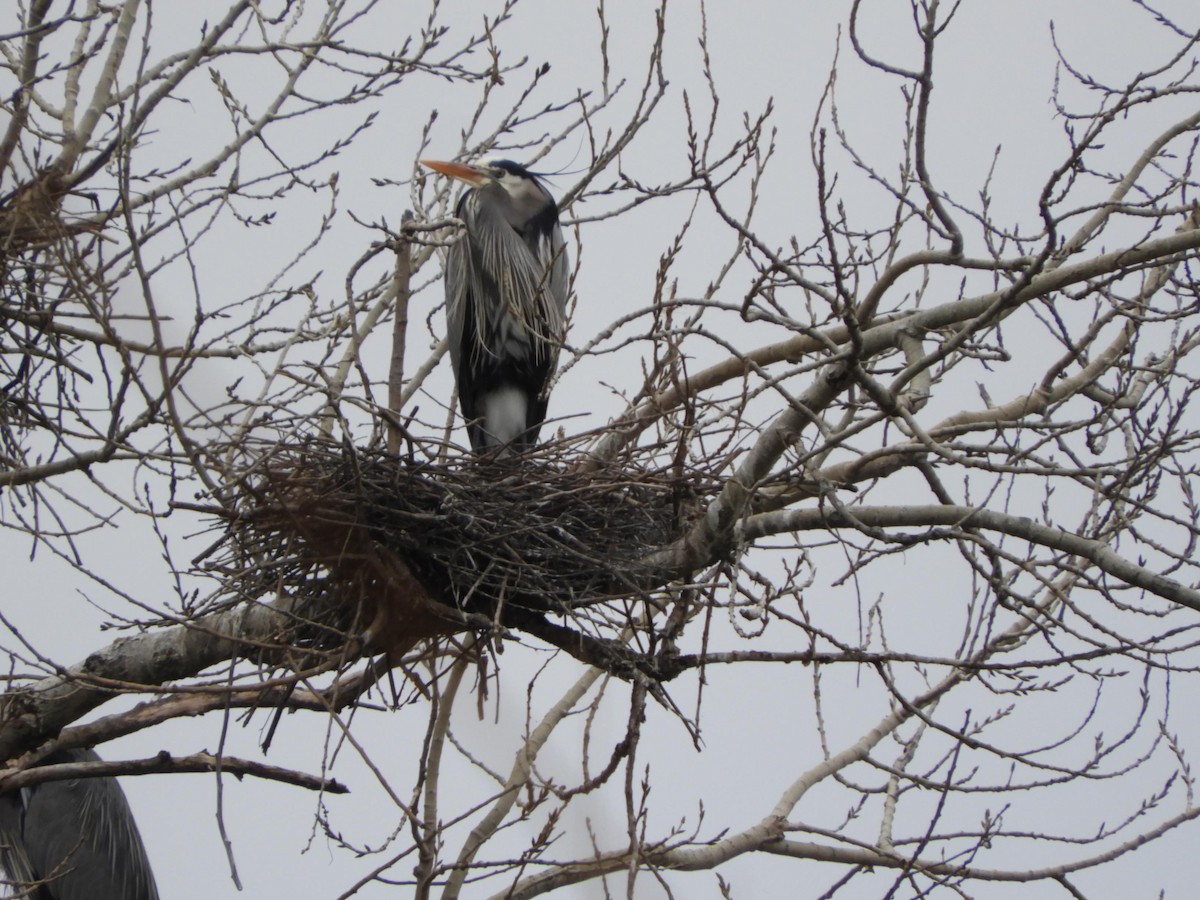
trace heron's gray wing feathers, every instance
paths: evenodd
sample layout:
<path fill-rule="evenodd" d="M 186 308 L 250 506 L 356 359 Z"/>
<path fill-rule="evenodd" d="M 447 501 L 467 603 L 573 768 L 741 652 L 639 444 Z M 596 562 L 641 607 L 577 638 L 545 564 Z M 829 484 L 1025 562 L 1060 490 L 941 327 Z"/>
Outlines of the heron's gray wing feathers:
<path fill-rule="evenodd" d="M 24 842 L 35 871 L 47 882 L 53 900 L 158 900 L 158 894 L 140 834 L 122 790 L 114 778 L 87 778 L 49 782 L 33 788 L 24 816 Z M 92 750 L 74 750 L 47 761 L 58 762 L 80 762 L 100 759 Z"/>
<path fill-rule="evenodd" d="M 4 871 L 0 873 L 6 886 L 30 885 L 36 882 L 38 877 L 26 851 L 23 836 L 23 806 L 20 791 L 0 795 L 0 867 Z M 38 892 L 31 895 L 32 900 L 39 900 L 44 894 Z"/>
<path fill-rule="evenodd" d="M 466 245 L 467 240 L 466 235 L 460 234 L 458 239 L 449 247 L 444 272 L 447 331 L 447 335 L 453 370 L 456 375 L 461 371 L 462 346 L 468 286 L 467 270 L 469 266 L 470 253 Z"/>
<path fill-rule="evenodd" d="M 565 246 L 560 228 L 556 224 L 549 237 L 531 236 L 530 241 L 514 230 L 500 212 L 485 205 L 466 203 L 463 210 L 471 240 L 460 240 L 452 249 L 460 258 L 448 261 L 447 271 L 465 273 L 447 285 L 448 297 L 456 301 L 459 333 L 450 337 L 462 342 L 466 302 L 472 305 L 469 313 L 476 326 L 476 342 L 469 352 L 532 360 L 555 354 L 562 337 L 568 275 Z M 500 302 L 489 302 L 498 296 Z"/>
<path fill-rule="evenodd" d="M 548 239 L 544 239 L 540 242 L 539 263 L 543 271 L 548 273 L 548 288 L 549 296 L 557 307 L 559 328 L 562 328 L 568 299 L 569 283 L 569 267 L 565 241 L 561 227 L 556 223 Z M 560 333 L 559 337 L 560 343 L 562 338 Z"/>

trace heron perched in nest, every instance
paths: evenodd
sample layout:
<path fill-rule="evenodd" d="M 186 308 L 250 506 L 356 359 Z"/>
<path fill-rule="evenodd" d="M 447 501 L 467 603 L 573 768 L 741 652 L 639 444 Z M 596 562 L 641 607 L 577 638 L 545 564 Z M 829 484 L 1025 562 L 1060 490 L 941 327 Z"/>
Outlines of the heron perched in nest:
<path fill-rule="evenodd" d="M 55 780 L 0 796 L 0 864 L 6 884 L 20 892 L 11 896 L 45 900 L 158 900 L 158 892 L 142 840 L 121 788 L 112 777 Z M 91 749 L 62 750 L 44 759 L 45 764 L 90 762 L 100 759 Z"/>
<path fill-rule="evenodd" d="M 534 446 L 546 415 L 549 385 L 563 338 L 569 271 L 557 205 L 538 177 L 519 164 L 506 160 L 486 161 L 476 165 L 422 159 L 424 166 L 470 185 L 457 204 L 456 214 L 465 224 L 465 234 L 451 246 L 446 257 L 445 278 L 448 341 L 460 402 L 472 448 L 478 453 L 497 447 L 519 452 Z"/>

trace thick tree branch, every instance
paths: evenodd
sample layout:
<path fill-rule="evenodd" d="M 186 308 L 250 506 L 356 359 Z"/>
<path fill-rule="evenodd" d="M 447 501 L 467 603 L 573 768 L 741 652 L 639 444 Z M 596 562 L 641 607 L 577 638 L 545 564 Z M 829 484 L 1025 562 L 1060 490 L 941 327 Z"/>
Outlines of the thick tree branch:
<path fill-rule="evenodd" d="M 992 530 L 1087 560 L 1125 586 L 1140 588 L 1172 602 L 1200 612 L 1200 592 L 1125 559 L 1104 543 L 1036 522 L 1029 518 L 1009 515 L 982 508 L 946 505 L 938 506 L 851 507 L 845 511 L 823 508 L 782 510 L 750 516 L 738 526 L 737 533 L 742 540 L 753 541 L 772 534 L 803 531 L 851 529 L 864 526 L 872 528 L 934 527 Z"/>

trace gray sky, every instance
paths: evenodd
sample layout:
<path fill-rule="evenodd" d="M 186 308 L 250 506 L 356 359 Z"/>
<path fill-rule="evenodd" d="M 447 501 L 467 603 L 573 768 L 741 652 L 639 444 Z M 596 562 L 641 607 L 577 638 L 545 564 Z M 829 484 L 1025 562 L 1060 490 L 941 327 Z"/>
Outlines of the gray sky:
<path fill-rule="evenodd" d="M 1116 83 L 1160 59 L 1171 45 L 1147 13 L 1119 0 L 1024 0 L 1002 4 L 967 0 L 939 51 L 929 162 L 942 191 L 973 202 L 1000 147 L 992 181 L 993 211 L 1000 220 L 1036 228 L 1036 194 L 1067 146 L 1050 100 L 1056 65 L 1049 24 L 1055 20 L 1058 43 L 1072 63 Z M 386 844 L 401 815 L 354 751 L 343 747 L 332 772 L 353 793 L 324 799 L 279 784 L 224 780 L 224 818 L 245 891 L 234 890 L 216 825 L 217 783 L 209 776 L 127 778 L 123 783 L 142 830 L 164 897 L 335 898 L 393 851 L 358 859 L 331 847 L 312 819 L 320 801 L 345 839 L 371 848 Z M 841 125 L 869 164 L 891 175 L 901 152 L 903 107 L 897 84 L 855 60 L 844 29 L 850 3 L 709 3 L 706 23 L 724 139 L 737 135 L 743 110 L 755 114 L 773 99 L 778 151 L 755 221 L 772 243 L 819 233 L 808 134 L 842 35 L 836 91 Z M 695 752 L 678 721 L 652 705 L 640 754 L 654 776 L 650 834 L 664 834 L 681 819 L 694 828 L 703 802 L 703 837 L 759 820 L 789 782 L 821 757 L 814 724 L 810 668 L 762 667 L 723 670 L 704 687 L 703 748 Z M 476 93 L 425 77 L 395 93 L 362 141 L 323 169 L 340 172 L 334 233 L 300 264 L 329 296 L 341 291 L 345 271 L 377 235 L 351 221 L 397 220 L 410 199 L 402 187 L 377 188 L 371 180 L 410 178 L 422 125 L 432 108 L 439 111 L 428 154 L 451 156 Z M 121 603 L 9 532 L 0 545 L 0 557 L 10 580 L 3 612 L 28 644 L 58 661 L 76 661 L 115 637 L 99 627 Z M 570 341 L 579 347 L 619 315 L 650 303 L 655 271 L 689 201 L 680 199 L 582 229 L 584 248 Z M 707 116 L 706 87 L 700 70 L 698 9 L 679 2 L 669 10 L 666 72 L 671 85 L 659 116 L 627 151 L 623 165 L 643 179 L 669 178 L 686 171 L 683 93 Z M 506 57 L 549 62 L 559 94 L 594 85 L 598 75 L 596 19 L 586 5 L 527 0 L 496 38 Z M 311 230 L 327 200 L 318 194 L 287 209 L 269 229 L 231 229 L 227 242 L 212 242 L 199 262 L 206 299 L 263 285 Z M 819 582 L 806 598 L 822 616 L 854 622 L 861 598 L 899 590 L 914 611 L 910 622 L 891 620 L 897 645 L 938 644 L 924 611 L 967 584 L 936 578 L 940 551 L 929 550 L 836 588 Z M 526 686 L 550 654 L 543 647 L 510 645 L 500 659 L 499 690 L 490 696 L 480 721 L 465 702 L 458 734 L 486 763 L 506 773 L 526 725 Z M 1195 831 L 1183 828 L 1137 854 L 1075 881 L 1090 896 L 1189 896 L 1200 872 L 1191 852 Z M 112 526 L 79 537 L 77 546 L 128 592 L 151 605 L 170 601 L 172 583 L 157 542 L 140 519 L 121 514 Z M 609 384 L 628 392 L 640 386 L 637 352 L 583 359 L 560 382 L 550 408 L 568 431 L 598 426 L 621 408 Z M 247 728 L 234 723 L 223 736 L 220 716 L 175 721 L 101 747 L 108 759 L 211 750 L 259 759 L 257 744 L 270 717 L 260 711 Z M 354 715 L 353 735 L 399 791 L 412 782 L 428 711 L 417 705 L 397 710 L 362 709 Z M 755 855 L 721 867 L 739 897 L 815 896 L 842 874 L 834 868 Z M 848 669 L 823 674 L 832 744 L 851 739 L 879 717 L 881 692 Z M 340 738 L 322 716 L 284 716 L 267 761 L 315 773 Z M 733 249 L 732 237 L 708 214 L 691 234 L 676 272 L 679 296 L 699 296 Z M 554 856 L 586 855 L 588 819 L 606 849 L 620 846 L 626 825 L 620 797 L 607 794 L 575 803 Z M 643 3 L 609 2 L 613 78 L 642 79 L 651 18 Z M 867 0 L 863 43 L 897 65 L 915 66 L 918 52 L 904 4 Z M 196 83 L 189 99 L 144 151 L 172 158 L 182 144 L 220 129 L 209 84 Z M 841 192 L 852 215 L 879 221 L 880 194 L 841 157 Z M 470 765 L 453 760 L 442 815 L 466 813 L 484 785 Z M 1117 168 L 1183 106 L 1149 114 L 1103 152 Z M 578 776 L 579 727 L 569 726 L 543 751 L 538 770 Z M 213 539 L 194 518 L 176 515 L 166 524 L 177 560 L 185 560 Z M 556 194 L 570 186 L 588 156 L 584 148 L 540 161 Z M 578 674 L 578 664 L 557 660 L 536 685 L 532 706 L 542 709 Z M 420 400 L 423 421 L 442 422 L 452 386 L 444 363 Z M 823 786 L 804 802 L 815 820 L 839 821 L 848 795 Z M 719 897 L 712 873 L 671 875 L 677 896 Z M 436 284 L 415 299 L 413 357 L 432 339 L 419 329 L 442 295 Z M 221 395 L 226 377 L 215 364 L 188 385 L 197 398 Z M 1121 731 L 1138 685 L 1105 700 L 1102 710 Z M 624 729 L 623 705 L 607 705 L 599 734 L 614 742 Z M 520 853 L 532 835 L 515 830 L 498 837 L 496 856 Z M 684 709 L 694 709 L 698 680 L 686 675 L 670 686 Z M 1160 7 L 1187 27 L 1200 27 L 1193 4 L 1172 1 Z M 973 384 L 934 399 L 948 408 L 978 401 Z M 156 29 L 174 37 L 176 9 L 155 6 Z M 372 13 L 378 34 L 405 27 L 382 8 Z M 739 303 L 749 275 L 742 271 L 719 299 Z M 722 356 L 720 347 L 694 343 L 695 367 Z M 1015 896 L 1020 888 L 977 884 L 975 897 Z M 187 279 L 164 274 L 160 292 L 188 293 Z M 365 356 L 383 378 L 387 347 L 374 345 Z M 371 884 L 359 896 L 403 896 L 403 890 Z M 296 129 L 296 143 L 328 141 L 328 133 Z M 565 893 L 573 898 L 603 897 L 597 882 Z M 485 3 L 453 11 L 473 27 Z M 641 878 L 638 896 L 660 896 L 652 878 Z M 1081 828 L 1095 796 L 1080 791 Z M 105 476 L 131 479 L 135 472 L 114 464 Z M 1061 707 L 1046 707 L 1047 726 L 1062 716 Z M 774 571 L 779 559 L 764 555 L 763 570 Z M 793 636 L 768 634 L 757 647 Z M 571 216 L 588 217 L 599 210 L 574 208 Z M 192 31 L 191 24 L 177 28 L 181 44 Z M 859 890 L 890 882 L 886 874 Z M 1031 841 L 1030 865 L 1042 851 Z M 406 860 L 392 874 L 408 875 Z"/>

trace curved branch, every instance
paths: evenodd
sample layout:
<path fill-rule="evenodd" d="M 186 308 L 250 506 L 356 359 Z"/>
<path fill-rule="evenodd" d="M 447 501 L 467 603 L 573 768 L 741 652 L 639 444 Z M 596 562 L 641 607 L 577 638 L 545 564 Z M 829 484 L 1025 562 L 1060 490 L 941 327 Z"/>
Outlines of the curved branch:
<path fill-rule="evenodd" d="M 442 895 L 447 900 L 453 900 L 458 897 L 471 870 L 471 864 L 482 845 L 497 832 L 517 798 L 520 790 L 527 782 L 539 752 L 561 721 L 574 710 L 577 703 L 604 673 L 597 668 L 589 668 L 572 684 L 553 707 L 545 715 L 518 751 L 507 780 L 499 796 L 487 814 L 472 830 L 460 851 L 455 867 L 451 872 Z"/>
<path fill-rule="evenodd" d="M 12 96 L 10 120 L 0 144 L 0 174 L 7 169 L 28 119 L 28 110 L 39 59 L 41 42 L 46 33 L 42 25 L 52 0 L 36 0 L 29 9 L 25 26 L 26 33 L 18 76 L 20 83 Z"/>
<path fill-rule="evenodd" d="M 253 604 L 216 613 L 193 622 L 118 640 L 57 675 L 29 686 L 8 691 L 0 699 L 0 759 L 8 759 L 60 730 L 132 685 L 157 686 L 166 682 L 195 675 L 206 668 L 236 656 L 255 642 L 270 642 L 293 621 L 286 611 L 272 606 Z"/>
<path fill-rule="evenodd" d="M 851 528 L 932 527 L 975 528 L 998 532 L 1090 561 L 1102 571 L 1133 587 L 1141 588 L 1169 601 L 1200 612 L 1200 592 L 1125 559 L 1103 543 L 1026 518 L 968 506 L 941 505 L 937 506 L 901 506 L 855 507 L 845 513 L 830 509 L 792 509 L 763 513 L 749 517 L 739 524 L 737 531 L 740 540 L 750 541 L 770 535 L 786 532 Z"/>
<path fill-rule="evenodd" d="M 143 759 L 122 761 L 106 760 L 69 763 L 32 767 L 0 774 L 0 792 L 14 791 L 57 780 L 155 774 L 192 773 L 211 773 L 219 770 L 240 777 L 246 775 L 293 785 L 310 790 L 338 794 L 349 793 L 349 789 L 338 781 L 255 761 L 201 752 L 185 756 L 174 756 L 164 751 L 155 756 Z"/>
<path fill-rule="evenodd" d="M 863 332 L 863 358 L 896 346 L 896 330 L 934 330 L 964 323 L 989 315 L 998 307 L 1013 308 L 1080 283 L 1107 276 L 1124 269 L 1150 265 L 1174 264 L 1195 256 L 1200 247 L 1200 230 L 1190 227 L 1171 235 L 1100 255 L 1084 261 L 1048 269 L 1030 279 L 1029 283 L 1014 293 L 1006 288 L 889 319 Z M 748 360 L 759 366 L 799 359 L 849 341 L 849 327 L 840 324 L 812 333 L 806 333 L 733 357 L 689 377 L 643 402 L 616 421 L 590 454 L 597 460 L 609 460 L 666 412 L 679 407 L 691 396 L 745 375 Z M 910 257 L 893 265 L 911 267 Z M 888 281 L 890 269 L 881 276 L 880 282 Z M 934 264 L 940 260 L 936 255 L 927 261 Z"/>

